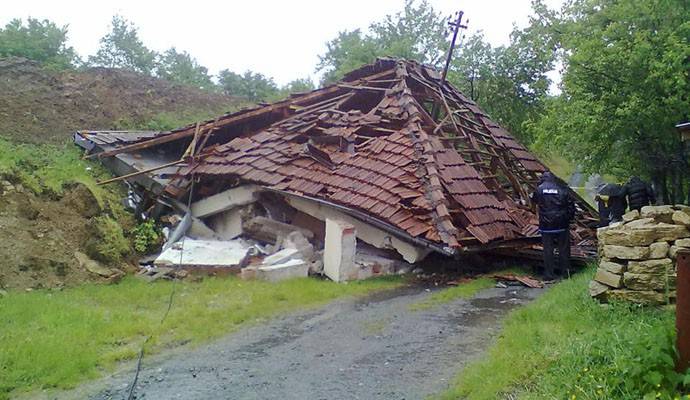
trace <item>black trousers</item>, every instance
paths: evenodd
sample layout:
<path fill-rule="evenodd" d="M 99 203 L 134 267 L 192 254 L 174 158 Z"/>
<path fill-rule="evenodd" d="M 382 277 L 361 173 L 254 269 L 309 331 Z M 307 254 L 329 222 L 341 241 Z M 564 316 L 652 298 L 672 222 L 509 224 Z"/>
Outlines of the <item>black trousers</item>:
<path fill-rule="evenodd" d="M 556 233 L 542 233 L 542 240 L 544 252 L 544 271 L 546 275 L 553 275 L 555 270 L 558 269 L 562 273 L 570 269 L 570 231 L 567 229 L 562 232 Z M 554 264 L 555 258 L 554 250 L 558 248 L 559 261 L 557 269 Z"/>

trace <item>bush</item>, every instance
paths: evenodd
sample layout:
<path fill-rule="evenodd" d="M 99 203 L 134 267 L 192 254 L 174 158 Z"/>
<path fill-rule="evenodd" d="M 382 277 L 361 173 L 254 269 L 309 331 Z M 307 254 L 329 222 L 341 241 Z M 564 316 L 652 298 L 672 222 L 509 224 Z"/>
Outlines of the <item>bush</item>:
<path fill-rule="evenodd" d="M 128 255 L 131 251 L 129 240 L 125 236 L 122 227 L 114 219 L 109 216 L 100 216 L 92 219 L 92 225 L 94 232 L 94 236 L 92 241 L 88 247 L 91 257 L 107 263 L 113 263 L 121 261 L 124 256 Z"/>
<path fill-rule="evenodd" d="M 160 245 L 162 237 L 155 223 L 152 218 L 137 225 L 132 232 L 134 246 L 135 252 L 144 253 L 151 251 Z"/>

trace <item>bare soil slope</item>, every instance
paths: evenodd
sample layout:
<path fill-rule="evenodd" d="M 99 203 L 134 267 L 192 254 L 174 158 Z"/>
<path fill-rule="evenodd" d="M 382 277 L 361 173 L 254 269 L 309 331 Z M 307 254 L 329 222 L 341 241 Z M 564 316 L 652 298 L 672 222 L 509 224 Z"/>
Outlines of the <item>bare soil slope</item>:
<path fill-rule="evenodd" d="M 12 193 L 0 196 L 0 254 L 3 260 L 0 269 L 0 288 L 15 289 L 71 286 L 90 281 L 106 281 L 99 276 L 81 268 L 74 254 L 75 250 L 81 249 L 88 239 L 90 234 L 86 219 L 63 201 L 53 201 L 39 198 L 29 193 Z"/>
<path fill-rule="evenodd" d="M 65 143 L 71 132 L 81 129 L 118 129 L 124 126 L 133 127 L 144 124 L 156 115 L 167 114 L 178 116 L 201 114 L 205 116 L 218 115 L 231 110 L 237 102 L 230 97 L 220 94 L 212 93 L 123 70 L 103 68 L 90 68 L 78 71 L 55 72 L 41 67 L 38 63 L 20 58 L 2 58 L 0 62 L 0 135 L 25 142 L 36 143 Z"/>

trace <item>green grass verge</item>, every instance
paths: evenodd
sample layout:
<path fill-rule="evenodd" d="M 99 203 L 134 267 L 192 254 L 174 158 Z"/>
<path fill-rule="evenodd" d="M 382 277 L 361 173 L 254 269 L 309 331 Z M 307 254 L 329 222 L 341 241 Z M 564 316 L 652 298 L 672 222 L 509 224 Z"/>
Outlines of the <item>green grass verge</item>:
<path fill-rule="evenodd" d="M 411 304 L 408 308 L 412 311 L 420 311 L 430 309 L 439 305 L 451 302 L 457 299 L 465 299 L 473 297 L 478 291 L 495 286 L 495 281 L 492 279 L 484 277 L 480 277 L 457 285 L 449 288 L 440 290 L 433 293 L 425 299 L 417 303 Z"/>
<path fill-rule="evenodd" d="M 673 371 L 674 314 L 668 309 L 645 308 L 624 304 L 614 304 L 604 308 L 588 296 L 587 285 L 594 271 L 591 267 L 569 280 L 558 284 L 530 305 L 514 311 L 506 318 L 502 333 L 486 357 L 464 369 L 450 390 L 438 398 L 443 399 L 470 399 L 474 400 L 508 398 L 531 399 L 678 399 L 677 387 L 684 377 Z"/>
<path fill-rule="evenodd" d="M 380 278 L 342 284 L 305 278 L 274 283 L 258 281 L 241 281 L 235 278 L 219 279 L 210 278 L 198 283 L 177 282 L 173 305 L 164 325 L 158 324 L 165 310 L 172 287 L 172 282 L 156 282 L 151 285 L 131 276 L 113 286 L 91 285 L 59 291 L 11 292 L 0 300 L 0 399 L 15 390 L 22 391 L 41 388 L 70 388 L 85 380 L 98 377 L 104 372 L 113 370 L 118 362 L 134 359 L 146 335 L 153 335 L 147 346 L 147 354 L 189 343 L 195 344 L 233 331 L 242 325 L 305 307 L 315 306 L 342 296 L 361 295 L 372 291 L 393 288 L 403 283 L 400 277 Z"/>
<path fill-rule="evenodd" d="M 98 163 L 82 160 L 80 151 L 74 144 L 56 145 L 41 145 L 16 143 L 0 138 L 0 175 L 5 175 L 21 184 L 37 195 L 46 194 L 62 194 L 65 183 L 77 182 L 84 184 L 93 192 L 97 200 L 105 206 L 108 201 L 118 202 L 119 196 L 111 189 L 117 186 L 106 187 L 97 185 L 97 180 L 108 178 L 110 174 Z"/>

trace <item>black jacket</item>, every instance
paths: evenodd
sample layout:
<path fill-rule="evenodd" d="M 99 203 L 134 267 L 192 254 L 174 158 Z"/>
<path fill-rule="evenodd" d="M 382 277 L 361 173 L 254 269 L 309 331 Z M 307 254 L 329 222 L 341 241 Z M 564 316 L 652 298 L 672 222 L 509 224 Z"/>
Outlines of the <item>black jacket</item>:
<path fill-rule="evenodd" d="M 627 208 L 627 203 L 624 188 L 620 185 L 613 183 L 609 183 L 601 189 L 595 198 L 598 202 L 601 224 L 601 226 L 607 226 L 609 222 L 620 221 Z"/>
<path fill-rule="evenodd" d="M 625 193 L 627 196 L 628 203 L 631 210 L 635 209 L 639 209 L 644 206 L 654 204 L 655 200 L 655 196 L 653 190 L 650 185 L 644 182 L 638 177 L 632 177 L 624 188 Z"/>
<path fill-rule="evenodd" d="M 533 201 L 537 204 L 539 213 L 539 226 L 540 230 L 544 231 L 568 229 L 570 221 L 573 219 L 575 212 L 575 206 L 568 187 L 558 181 L 554 175 L 545 171 L 541 182 L 532 196 Z"/>

